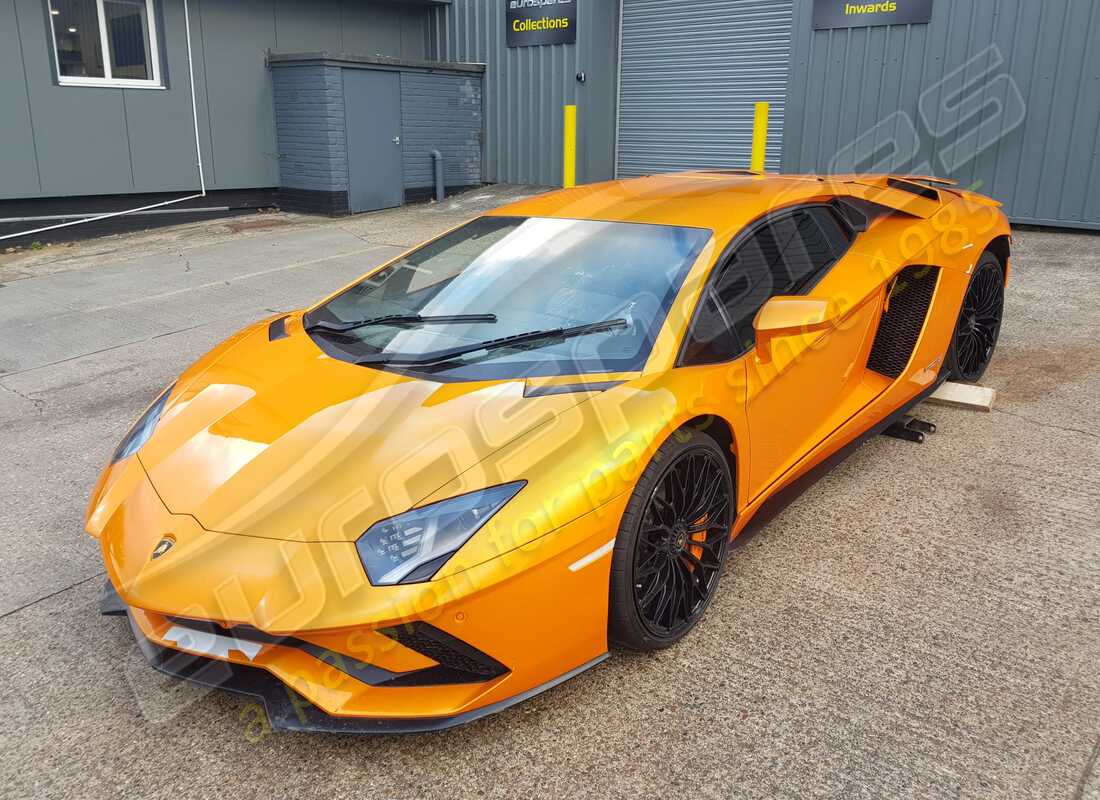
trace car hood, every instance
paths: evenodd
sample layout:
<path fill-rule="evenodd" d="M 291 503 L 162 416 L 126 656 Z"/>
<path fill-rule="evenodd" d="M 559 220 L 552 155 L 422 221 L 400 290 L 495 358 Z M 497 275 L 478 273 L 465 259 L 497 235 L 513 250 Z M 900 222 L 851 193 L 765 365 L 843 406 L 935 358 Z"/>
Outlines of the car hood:
<path fill-rule="evenodd" d="M 269 342 L 265 326 L 259 326 L 213 360 L 181 378 L 155 432 L 137 455 L 160 498 L 172 513 L 192 515 L 207 530 L 296 541 L 352 541 L 376 521 L 408 509 L 515 438 L 553 420 L 556 415 L 586 399 L 585 393 L 524 397 L 524 380 L 441 383 L 349 364 L 326 356 L 300 328 L 291 336 Z M 523 476 L 499 475 L 500 482 Z"/>

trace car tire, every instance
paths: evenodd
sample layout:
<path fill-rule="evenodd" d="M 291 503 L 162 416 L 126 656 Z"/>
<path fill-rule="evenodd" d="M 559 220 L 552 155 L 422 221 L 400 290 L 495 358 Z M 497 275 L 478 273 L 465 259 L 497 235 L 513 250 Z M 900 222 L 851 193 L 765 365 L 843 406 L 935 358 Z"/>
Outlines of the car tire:
<path fill-rule="evenodd" d="M 702 617 L 715 594 L 728 549 L 734 510 L 734 485 L 727 456 L 714 438 L 695 429 L 680 429 L 663 444 L 642 473 L 624 513 L 614 547 L 610 579 L 608 639 L 612 645 L 646 652 L 669 647 L 684 637 Z"/>
<path fill-rule="evenodd" d="M 949 380 L 972 383 L 981 379 L 993 355 L 999 335 L 1003 314 L 1004 290 L 1004 270 L 996 256 L 987 251 L 983 253 L 971 276 L 947 353 L 946 364 Z"/>

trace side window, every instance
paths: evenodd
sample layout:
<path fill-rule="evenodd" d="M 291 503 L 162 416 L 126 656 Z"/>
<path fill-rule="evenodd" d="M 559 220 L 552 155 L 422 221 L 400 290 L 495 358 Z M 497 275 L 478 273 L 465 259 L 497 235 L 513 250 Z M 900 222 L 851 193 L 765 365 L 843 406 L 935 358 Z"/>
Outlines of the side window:
<path fill-rule="evenodd" d="M 854 234 L 851 224 L 842 217 L 836 208 L 817 207 L 810 210 L 821 229 L 823 235 L 829 241 L 834 253 L 834 257 L 838 259 L 845 253 L 851 244 Z"/>
<path fill-rule="evenodd" d="M 776 276 L 777 294 L 798 294 L 846 251 L 850 242 L 848 228 L 842 225 L 835 214 L 830 208 L 818 206 L 800 210 L 776 223 L 782 229 L 779 235 L 783 244 L 780 260 L 773 266 Z"/>
<path fill-rule="evenodd" d="M 689 333 L 683 357 L 683 363 L 687 365 L 717 363 L 732 357 L 738 350 L 737 344 L 732 335 L 724 313 L 716 301 L 712 290 L 707 290 L 700 302 L 700 306 Z"/>
<path fill-rule="evenodd" d="M 773 294 L 773 276 L 772 265 L 779 257 L 779 244 L 771 226 L 761 226 L 740 245 L 721 268 L 721 272 L 705 294 L 695 321 L 689 333 L 683 360 L 685 364 L 714 363 L 732 358 L 744 350 L 753 339 L 752 321 L 757 309 Z"/>
<path fill-rule="evenodd" d="M 850 229 L 840 221 L 832 209 L 824 206 L 810 206 L 772 219 L 756 228 L 728 259 L 704 296 L 685 348 L 683 364 L 714 363 L 734 357 L 749 347 L 754 340 L 753 320 L 760 307 L 772 296 L 801 293 L 848 249 L 851 239 Z"/>
<path fill-rule="evenodd" d="M 790 235 L 782 226 L 765 225 L 761 227 L 736 250 L 714 287 L 719 300 L 726 311 L 738 345 L 734 353 L 741 352 L 754 341 L 752 322 L 758 310 L 768 298 L 783 291 L 777 284 L 774 266 L 780 259 L 784 235 Z"/>

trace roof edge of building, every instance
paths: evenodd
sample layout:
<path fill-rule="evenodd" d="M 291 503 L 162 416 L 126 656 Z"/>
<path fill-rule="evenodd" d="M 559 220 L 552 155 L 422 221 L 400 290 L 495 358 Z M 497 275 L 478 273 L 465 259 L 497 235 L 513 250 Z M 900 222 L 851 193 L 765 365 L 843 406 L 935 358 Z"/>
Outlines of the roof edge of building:
<path fill-rule="evenodd" d="M 475 73 L 485 73 L 486 65 L 482 63 L 462 62 L 451 62 L 391 57 L 385 56 L 326 51 L 280 52 L 270 51 L 267 55 L 267 65 L 273 68 L 278 67 L 312 65 L 323 65 L 366 68 L 371 67 L 384 67 L 401 69 L 434 70 Z"/>

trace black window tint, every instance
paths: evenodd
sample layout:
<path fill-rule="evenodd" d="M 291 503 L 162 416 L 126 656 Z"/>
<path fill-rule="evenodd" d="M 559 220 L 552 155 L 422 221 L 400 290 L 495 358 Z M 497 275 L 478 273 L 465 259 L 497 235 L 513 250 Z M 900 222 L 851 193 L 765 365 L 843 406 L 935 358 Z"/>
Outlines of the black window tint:
<path fill-rule="evenodd" d="M 700 302 L 699 311 L 693 323 L 684 352 L 684 364 L 703 364 L 719 362 L 732 357 L 738 350 L 722 313 L 715 302 L 714 296 L 709 290 Z"/>
<path fill-rule="evenodd" d="M 811 280 L 840 256 L 847 247 L 846 231 L 842 229 L 831 211 L 825 208 L 809 208 L 776 221 L 774 227 L 781 246 L 781 256 L 774 266 L 777 294 L 796 294 L 803 290 Z"/>
<path fill-rule="evenodd" d="M 823 234 L 830 244 L 834 253 L 834 257 L 839 259 L 848 248 L 851 242 L 852 234 L 851 230 L 847 223 L 842 221 L 838 213 L 833 208 L 815 208 L 807 211 L 814 217 L 821 229 Z"/>
<path fill-rule="evenodd" d="M 832 253 L 811 216 L 804 211 L 775 222 L 775 226 L 782 245 L 780 258 L 775 262 L 773 268 L 777 290 L 776 294 L 788 294 L 807 277 L 812 274 L 824 263 L 832 259 Z"/>
<path fill-rule="evenodd" d="M 773 278 L 771 264 L 778 258 L 779 246 L 772 229 L 765 226 L 755 232 L 741 244 L 723 267 L 712 288 L 701 302 L 697 317 L 689 334 L 684 356 L 684 364 L 712 363 L 732 358 L 744 350 L 753 340 L 752 321 L 758 308 L 772 294 Z M 715 305 L 716 300 L 726 312 L 724 317 Z"/>
<path fill-rule="evenodd" d="M 725 265 L 700 309 L 685 352 L 685 363 L 709 363 L 735 357 L 754 342 L 753 320 L 760 307 L 772 296 L 800 293 L 846 251 L 850 243 L 849 229 L 841 223 L 831 209 L 824 207 L 810 207 L 777 217 L 761 225 L 738 247 Z M 723 306 L 733 334 L 723 339 L 715 333 L 720 315 L 710 305 L 712 295 Z"/>
<path fill-rule="evenodd" d="M 727 312 L 737 340 L 736 352 L 743 350 L 754 338 L 752 323 L 757 311 L 769 297 L 776 293 L 775 276 L 772 266 L 778 259 L 781 245 L 777 230 L 771 226 L 764 226 L 747 239 L 736 251 L 722 275 L 716 283 L 715 289 L 720 301 Z"/>

